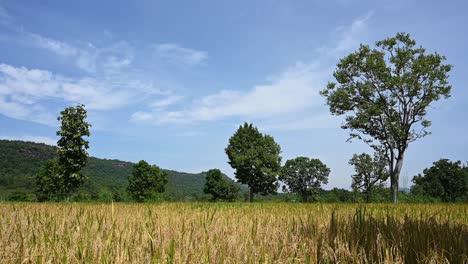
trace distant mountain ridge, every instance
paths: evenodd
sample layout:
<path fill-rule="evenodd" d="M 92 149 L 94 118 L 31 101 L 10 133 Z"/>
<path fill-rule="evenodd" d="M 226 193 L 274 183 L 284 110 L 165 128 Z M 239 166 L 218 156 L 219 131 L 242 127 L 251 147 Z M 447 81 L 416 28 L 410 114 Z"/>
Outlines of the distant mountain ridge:
<path fill-rule="evenodd" d="M 22 141 L 0 140 L 0 200 L 5 200 L 8 195 L 16 191 L 21 191 L 31 195 L 34 192 L 35 176 L 39 168 L 49 159 L 55 157 L 57 147 L 39 143 Z M 131 173 L 133 164 L 130 162 L 112 159 L 103 159 L 90 157 L 87 165 L 82 171 L 89 179 L 79 191 L 78 194 L 82 200 L 112 200 L 120 199 L 124 200 L 128 199 L 125 189 L 127 185 L 127 176 Z M 173 170 L 165 170 L 169 176 L 164 195 L 166 199 L 181 200 L 199 199 L 206 196 L 203 192 L 203 187 L 206 181 L 204 172 L 195 174 L 191 173 L 178 172 Z M 232 180 L 226 176 L 228 180 Z"/>

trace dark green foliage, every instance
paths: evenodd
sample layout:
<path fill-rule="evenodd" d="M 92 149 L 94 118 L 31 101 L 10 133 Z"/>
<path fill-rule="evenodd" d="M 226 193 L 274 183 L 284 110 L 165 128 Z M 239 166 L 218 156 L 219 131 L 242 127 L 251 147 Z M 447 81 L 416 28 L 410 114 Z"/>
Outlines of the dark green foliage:
<path fill-rule="evenodd" d="M 67 195 L 66 191 L 64 187 L 63 169 L 55 158 L 47 161 L 39 170 L 36 177 L 36 189 L 35 191 L 37 200 L 42 202 L 43 201 L 59 201 L 64 199 Z"/>
<path fill-rule="evenodd" d="M 229 159 L 229 163 L 235 170 L 235 176 L 240 183 L 248 185 L 250 189 L 250 202 L 253 202 L 253 197 L 255 193 L 267 194 L 276 192 L 278 187 L 277 176 L 281 167 L 280 147 L 271 136 L 261 134 L 256 127 L 251 124 L 244 123 L 234 134 L 229 140 L 229 143 L 225 151 Z"/>
<path fill-rule="evenodd" d="M 60 138 L 57 143 L 58 163 L 62 170 L 62 179 L 59 183 L 63 184 L 62 188 L 66 194 L 68 202 L 71 195 L 79 186 L 83 184 L 86 178 L 81 172 L 81 170 L 86 164 L 88 157 L 87 149 L 89 148 L 89 142 L 82 137 L 86 136 L 90 136 L 89 128 L 91 125 L 85 121 L 87 114 L 84 105 L 80 104 L 75 107 L 69 107 L 62 111 L 57 120 L 61 121 L 61 127 L 57 134 Z"/>
<path fill-rule="evenodd" d="M 294 192 L 299 194 L 304 202 L 308 202 L 310 197 L 317 193 L 322 184 L 328 183 L 328 178 L 330 171 L 330 169 L 318 159 L 310 159 L 306 157 L 298 157 L 294 159 L 288 160 L 282 168 L 278 179 L 285 183 L 283 190 L 287 192 Z"/>
<path fill-rule="evenodd" d="M 231 181 L 227 181 L 222 175 L 221 171 L 218 169 L 211 169 L 206 174 L 206 182 L 203 190 L 205 194 L 211 195 L 211 200 L 214 201 L 220 200 L 229 201 L 233 201 L 237 198 L 240 188 L 235 184 Z"/>
<path fill-rule="evenodd" d="M 7 196 L 7 200 L 10 201 L 18 202 L 33 201 L 34 198 L 27 192 L 26 191 L 18 190 L 11 193 Z"/>
<path fill-rule="evenodd" d="M 37 143 L 17 141 L 0 140 L 0 200 L 7 200 L 10 193 L 16 191 L 24 191 L 28 193 L 29 197 L 34 197 L 34 193 L 36 188 L 35 182 L 36 176 L 41 166 L 45 165 L 48 160 L 56 157 L 57 148 L 53 146 Z M 76 201 L 93 201 L 110 202 L 112 197 L 114 201 L 130 201 L 131 198 L 126 190 L 128 183 L 128 175 L 131 174 L 133 163 L 117 160 L 101 159 L 90 157 L 86 166 L 82 169 L 82 173 L 89 179 L 72 195 L 71 200 Z M 171 170 L 164 170 L 168 175 L 168 182 L 166 186 L 166 190 L 163 195 L 165 200 L 206 200 L 208 197 L 203 191 L 206 173 L 200 173 L 196 174 L 179 172 Z M 231 182 L 233 181 L 223 174 L 223 178 Z M 240 186 L 243 191 L 247 190 L 245 186 Z"/>
<path fill-rule="evenodd" d="M 354 166 L 355 173 L 352 177 L 352 186 L 353 190 L 361 191 L 365 194 L 365 198 L 366 202 L 370 202 L 373 190 L 378 186 L 383 184 L 387 179 L 389 175 L 387 167 L 387 163 L 384 157 L 378 152 L 376 152 L 373 159 L 369 154 L 363 153 L 359 155 L 354 154 L 352 158 L 350 159 L 349 164 Z"/>
<path fill-rule="evenodd" d="M 35 180 L 35 176 L 38 172 L 38 168 L 44 164 L 46 160 L 53 158 L 56 154 L 56 149 L 49 145 L 18 141 L 12 141 L 0 140 L 0 190 L 31 190 L 34 188 Z M 6 197 L 2 195 L 1 199 L 6 199 Z"/>
<path fill-rule="evenodd" d="M 331 113 L 335 115 L 345 115 L 345 123 L 342 128 L 350 130 L 350 138 L 360 139 L 367 143 L 377 151 L 383 151 L 389 165 L 392 193 L 392 202 L 397 203 L 399 174 L 403 165 L 404 155 L 410 143 L 429 134 L 427 130 L 431 123 L 426 117 L 428 107 L 434 102 L 450 96 L 451 88 L 448 82 L 448 72 L 452 69 L 451 65 L 444 64 L 445 57 L 438 54 L 426 54 L 425 49 L 416 46 L 416 42 L 407 34 L 399 33 L 394 37 L 376 42 L 376 48 L 371 48 L 366 45 L 361 45 L 359 50 L 341 59 L 334 74 L 337 83 L 331 81 L 321 94 L 326 97 Z"/>
<path fill-rule="evenodd" d="M 128 185 L 127 189 L 133 199 L 138 202 L 142 202 L 147 201 L 155 197 L 156 193 L 163 193 L 167 182 L 167 174 L 156 165 L 149 165 L 146 161 L 142 160 L 133 166 L 133 171 L 128 177 Z"/>
<path fill-rule="evenodd" d="M 445 202 L 454 202 L 461 201 L 468 202 L 468 167 L 462 165 L 460 161 L 452 162 L 447 159 L 441 159 L 441 160 L 434 162 L 432 166 L 423 170 L 423 175 L 419 174 L 413 178 L 414 185 L 412 187 L 411 192 L 420 196 L 428 196 L 439 199 Z"/>

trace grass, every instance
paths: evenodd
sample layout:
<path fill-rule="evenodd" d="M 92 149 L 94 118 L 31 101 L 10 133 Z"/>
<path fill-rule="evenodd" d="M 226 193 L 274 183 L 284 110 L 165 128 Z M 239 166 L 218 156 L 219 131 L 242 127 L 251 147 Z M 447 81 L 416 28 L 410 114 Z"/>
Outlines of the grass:
<path fill-rule="evenodd" d="M 401 205 L 375 204 L 369 205 L 260 203 L 256 204 L 228 203 L 165 203 L 148 205 L 128 204 L 40 204 L 28 203 L 10 204 L 0 204 L 0 263 L 221 263 L 417 263 L 466 263 L 468 246 L 468 204 L 438 205 Z"/>

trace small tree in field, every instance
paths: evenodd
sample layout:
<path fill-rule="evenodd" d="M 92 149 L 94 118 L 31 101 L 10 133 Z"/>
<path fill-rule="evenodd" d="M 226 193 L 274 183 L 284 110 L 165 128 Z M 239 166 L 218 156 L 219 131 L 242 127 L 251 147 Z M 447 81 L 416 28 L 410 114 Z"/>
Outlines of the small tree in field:
<path fill-rule="evenodd" d="M 389 174 L 387 167 L 387 162 L 383 156 L 380 153 L 376 152 L 373 159 L 369 154 L 363 153 L 359 155 L 354 154 L 352 158 L 350 159 L 349 164 L 354 166 L 355 173 L 352 177 L 352 183 L 351 187 L 355 190 L 361 190 L 365 195 L 366 202 L 370 202 L 372 194 L 373 189 L 377 186 L 379 186 L 388 179 Z"/>
<path fill-rule="evenodd" d="M 326 97 L 331 113 L 337 115 L 345 115 L 345 122 L 342 128 L 351 130 L 350 137 L 360 139 L 367 143 L 377 151 L 383 151 L 389 167 L 392 194 L 391 199 L 396 204 L 399 184 L 399 177 L 403 164 L 404 156 L 410 143 L 429 134 L 427 130 L 431 123 L 426 117 L 428 107 L 434 102 L 450 96 L 451 88 L 448 82 L 448 73 L 453 66 L 444 63 L 445 57 L 435 53 L 429 54 L 421 47 L 416 47 L 416 42 L 407 34 L 399 33 L 394 37 L 376 42 L 377 47 L 373 49 L 366 45 L 361 45 L 359 50 L 341 59 L 334 73 L 336 83 L 331 81 L 321 94 Z"/>
<path fill-rule="evenodd" d="M 285 183 L 283 187 L 283 191 L 295 192 L 299 194 L 304 202 L 308 202 L 310 197 L 318 192 L 322 184 L 328 183 L 328 178 L 330 170 L 327 166 L 318 159 L 310 159 L 306 157 L 298 157 L 294 159 L 288 160 L 282 168 L 279 179 Z"/>
<path fill-rule="evenodd" d="M 147 200 L 152 198 L 157 193 L 163 193 L 165 190 L 165 186 L 168 180 L 167 174 L 156 165 L 149 165 L 146 161 L 142 160 L 135 164 L 134 163 L 132 174 L 128 176 L 128 180 L 129 184 L 127 189 L 133 199 L 138 202 L 143 202 Z"/>
<path fill-rule="evenodd" d="M 261 134 L 256 127 L 251 124 L 244 123 L 229 140 L 229 144 L 225 150 L 229 159 L 229 163 L 235 170 L 235 176 L 240 183 L 248 185 L 250 189 L 250 202 L 253 202 L 254 194 L 256 193 L 267 194 L 276 192 L 278 187 L 277 176 L 281 167 L 280 147 L 271 136 Z"/>
<path fill-rule="evenodd" d="M 75 107 L 69 107 L 62 111 L 60 116 L 57 118 L 61 123 L 61 127 L 57 134 L 60 138 L 57 143 L 58 149 L 58 164 L 62 170 L 62 176 L 63 190 L 66 195 L 68 202 L 71 195 L 77 188 L 83 184 L 86 178 L 80 171 L 86 164 L 88 157 L 87 149 L 89 148 L 89 142 L 82 137 L 86 136 L 90 137 L 90 124 L 86 122 L 87 113 L 83 105 L 80 104 Z"/>
<path fill-rule="evenodd" d="M 36 176 L 36 189 L 35 191 L 36 197 L 39 202 L 48 201 L 58 201 L 62 200 L 66 197 L 66 193 L 64 189 L 65 183 L 64 185 L 63 171 L 62 167 L 58 163 L 57 159 L 50 159 L 40 168 L 38 173 Z"/>
<path fill-rule="evenodd" d="M 237 196 L 239 191 L 239 187 L 231 181 L 224 179 L 220 170 L 218 169 L 212 169 L 207 172 L 206 177 L 206 182 L 203 191 L 207 194 L 211 195 L 213 201 L 220 200 L 230 201 L 234 201 Z"/>

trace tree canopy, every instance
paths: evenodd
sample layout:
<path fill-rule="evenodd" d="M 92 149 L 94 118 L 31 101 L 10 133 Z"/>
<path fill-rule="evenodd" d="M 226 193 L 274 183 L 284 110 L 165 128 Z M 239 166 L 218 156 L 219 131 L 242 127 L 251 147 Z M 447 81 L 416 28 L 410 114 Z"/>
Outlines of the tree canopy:
<path fill-rule="evenodd" d="M 452 162 L 447 159 L 441 159 L 441 160 L 434 162 L 432 166 L 423 170 L 423 173 L 418 175 L 413 178 L 414 185 L 412 187 L 411 191 L 416 194 L 423 195 L 427 195 L 441 200 L 445 202 L 453 202 L 468 201 L 468 167 L 462 165 L 460 161 Z"/>
<path fill-rule="evenodd" d="M 283 190 L 287 192 L 295 192 L 301 195 L 303 201 L 308 202 L 310 197 L 314 194 L 318 193 L 322 184 L 328 183 L 328 178 L 330 170 L 327 166 L 318 159 L 310 159 L 306 157 L 298 157 L 294 159 L 288 160 L 282 168 L 279 179 L 285 183 Z"/>
<path fill-rule="evenodd" d="M 321 93 L 326 99 L 332 114 L 337 115 L 345 115 L 345 122 L 342 128 L 351 130 L 350 139 L 355 138 L 360 139 L 367 143 L 377 151 L 383 151 L 389 165 L 392 193 L 392 202 L 397 203 L 398 183 L 399 177 L 403 163 L 405 153 L 410 143 L 429 134 L 428 127 L 432 124 L 426 117 L 428 107 L 434 102 L 442 98 L 449 98 L 452 86 L 448 83 L 449 72 L 453 66 L 444 63 L 445 57 L 436 53 L 428 54 L 424 48 L 416 46 L 416 42 L 408 34 L 400 33 L 393 37 L 376 42 L 376 47 L 372 48 L 367 45 L 361 45 L 359 49 L 340 60 L 334 73 L 336 82 L 330 82 Z"/>
<path fill-rule="evenodd" d="M 134 164 L 132 173 L 128 177 L 128 185 L 127 189 L 130 194 L 135 201 L 139 202 L 143 202 L 155 198 L 156 193 L 163 193 L 165 189 L 165 186 L 168 180 L 167 178 L 167 174 L 157 166 L 148 164 L 146 161 L 142 160 L 135 164 Z"/>
<path fill-rule="evenodd" d="M 224 179 L 220 170 L 218 169 L 210 169 L 206 174 L 206 182 L 203 191 L 207 194 L 211 195 L 211 200 L 215 201 L 217 200 L 234 201 L 237 197 L 238 193 L 240 189 L 234 182 Z"/>
<path fill-rule="evenodd" d="M 229 163 L 235 170 L 235 176 L 240 183 L 248 185 L 250 189 L 250 202 L 253 202 L 253 197 L 255 193 L 267 194 L 276 192 L 278 187 L 277 176 L 281 167 L 280 147 L 270 135 L 264 135 L 258 131 L 256 127 L 251 124 L 244 123 L 234 134 L 229 140 L 229 143 L 225 151 L 229 159 Z"/>

